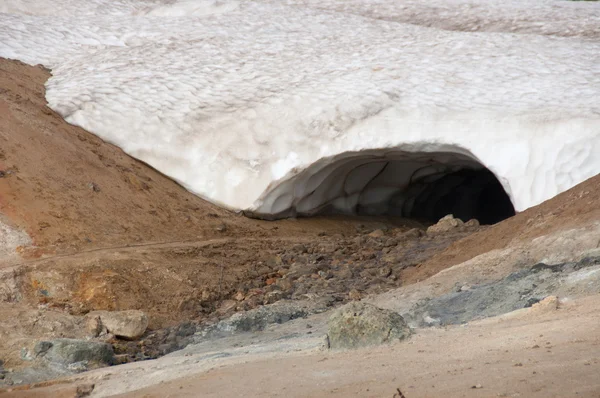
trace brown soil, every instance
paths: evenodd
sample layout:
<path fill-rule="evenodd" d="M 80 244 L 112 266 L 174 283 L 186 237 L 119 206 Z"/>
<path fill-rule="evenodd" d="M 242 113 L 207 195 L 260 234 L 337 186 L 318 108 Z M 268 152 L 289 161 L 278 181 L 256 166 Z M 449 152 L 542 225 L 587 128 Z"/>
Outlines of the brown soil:
<path fill-rule="evenodd" d="M 0 211 L 32 237 L 36 247 L 25 252 L 26 258 L 37 257 L 43 254 L 69 253 L 101 247 L 120 246 L 143 242 L 163 242 L 205 238 L 217 235 L 216 227 L 222 222 L 233 222 L 232 232 L 258 230 L 243 219 L 216 207 L 185 191 L 171 180 L 125 154 L 119 149 L 77 127 L 67 124 L 61 117 L 46 106 L 44 84 L 50 73 L 42 67 L 30 67 L 19 62 L 0 59 L 0 168 L 5 174 L 0 180 Z"/>

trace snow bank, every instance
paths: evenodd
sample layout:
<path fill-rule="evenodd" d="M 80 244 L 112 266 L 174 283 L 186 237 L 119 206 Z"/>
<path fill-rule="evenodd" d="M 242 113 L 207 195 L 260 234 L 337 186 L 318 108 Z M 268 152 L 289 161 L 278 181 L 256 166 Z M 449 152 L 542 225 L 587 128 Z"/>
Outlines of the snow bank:
<path fill-rule="evenodd" d="M 44 63 L 54 71 L 47 85 L 48 104 L 68 121 L 99 135 L 181 183 L 191 191 L 225 207 L 262 214 L 290 214 L 298 207 L 309 212 L 329 203 L 346 210 L 360 201 L 380 201 L 385 190 L 388 199 L 406 187 L 408 171 L 427 167 L 427 153 L 435 153 L 435 167 L 487 167 L 497 176 L 518 211 L 533 206 L 600 172 L 600 43 L 588 39 L 496 32 L 473 33 L 430 28 L 361 14 L 365 4 L 376 6 L 379 2 L 319 1 L 317 5 L 273 2 L 76 1 L 60 1 L 55 8 L 23 6 L 24 1 L 11 0 L 0 15 L 0 56 L 20 59 L 31 64 Z M 381 159 L 394 160 L 394 166 L 373 184 Z M 551 2 L 535 2 L 535 10 L 545 17 L 555 5 Z M 363 176 L 349 188 L 338 184 L 353 173 Z M 590 6 L 585 12 L 588 19 L 600 16 L 600 7 Z M 402 15 L 403 2 L 386 2 L 386 9 L 394 5 L 396 15 Z M 484 15 L 485 1 L 471 15 Z"/>

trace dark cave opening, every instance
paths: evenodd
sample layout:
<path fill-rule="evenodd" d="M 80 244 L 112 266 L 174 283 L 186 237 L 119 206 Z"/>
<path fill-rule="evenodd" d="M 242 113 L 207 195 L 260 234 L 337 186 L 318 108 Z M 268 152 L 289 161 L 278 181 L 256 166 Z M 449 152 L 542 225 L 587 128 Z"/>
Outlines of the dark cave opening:
<path fill-rule="evenodd" d="M 298 174 L 275 185 L 263 196 L 257 210 L 246 214 L 253 217 L 268 219 L 336 214 L 367 216 L 385 216 L 409 218 L 425 222 L 435 222 L 450 213 L 466 222 L 475 218 L 482 224 L 494 224 L 516 214 L 509 196 L 495 175 L 467 152 L 452 148 L 456 151 L 430 152 L 383 151 L 375 150 L 341 154 L 333 158 L 324 158 L 308 167 Z"/>
<path fill-rule="evenodd" d="M 464 169 L 442 175 L 434 181 L 418 182 L 408 188 L 419 192 L 415 196 L 411 207 L 407 209 L 390 207 L 388 214 L 394 214 L 416 219 L 435 222 L 449 213 L 466 222 L 471 219 L 476 219 L 482 224 L 494 224 L 515 215 L 515 211 L 510 199 L 497 179 L 489 170 L 484 168 L 475 170 L 471 169 Z"/>

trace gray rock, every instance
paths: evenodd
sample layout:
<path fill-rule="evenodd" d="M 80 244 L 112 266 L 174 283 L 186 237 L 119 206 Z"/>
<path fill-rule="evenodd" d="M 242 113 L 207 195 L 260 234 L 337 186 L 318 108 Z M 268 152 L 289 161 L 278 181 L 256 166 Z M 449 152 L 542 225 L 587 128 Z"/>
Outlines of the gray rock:
<path fill-rule="evenodd" d="M 427 229 L 427 235 L 434 235 L 447 232 L 462 226 L 465 224 L 461 219 L 454 218 L 453 214 L 449 214 L 442 218 L 435 224 L 431 226 Z"/>
<path fill-rule="evenodd" d="M 76 398 L 81 398 L 89 396 L 93 391 L 95 387 L 95 384 L 81 384 L 83 385 L 78 385 L 76 391 Z"/>
<path fill-rule="evenodd" d="M 328 334 L 330 348 L 335 349 L 345 349 L 379 345 L 402 340 L 410 336 L 411 332 L 402 316 L 392 311 L 381 309 L 370 304 L 359 302 L 353 302 L 336 310 L 328 322 L 329 330 Z"/>
<path fill-rule="evenodd" d="M 478 220 L 476 219 L 469 219 L 464 225 L 465 227 L 470 228 L 476 228 L 480 226 L 480 224 Z"/>
<path fill-rule="evenodd" d="M 540 263 L 513 273 L 499 280 L 488 283 L 471 286 L 466 284 L 449 293 L 416 303 L 404 316 L 411 325 L 422 326 L 462 324 L 474 320 L 500 315 L 523 308 L 530 307 L 541 300 L 552 295 L 562 295 L 571 296 L 585 291 L 589 294 L 597 294 L 600 290 L 600 283 L 596 283 L 589 276 L 593 277 L 597 273 L 586 271 L 591 268 L 600 270 L 600 258 L 591 258 L 587 257 L 579 261 L 552 265 Z M 580 271 L 585 272 L 579 277 L 571 277 Z M 572 286 L 571 281 L 579 281 Z"/>
<path fill-rule="evenodd" d="M 114 360 L 114 353 L 111 345 L 104 343 L 73 339 L 56 339 L 54 340 L 37 342 L 35 350 L 39 351 L 41 356 L 50 362 L 67 366 L 73 364 L 80 362 L 85 362 L 92 365 L 105 366 L 113 364 Z"/>
<path fill-rule="evenodd" d="M 266 293 L 264 299 L 264 304 L 272 304 L 282 299 L 284 295 L 283 292 L 279 291 L 280 290 L 277 290 Z"/>
<path fill-rule="evenodd" d="M 423 236 L 423 231 L 417 228 L 413 228 L 408 231 L 398 234 L 398 239 L 401 241 L 417 239 Z"/>
<path fill-rule="evenodd" d="M 68 365 L 67 368 L 69 370 L 78 373 L 83 372 L 88 370 L 88 362 L 86 361 L 79 361 L 81 362 L 76 362 Z"/>
<path fill-rule="evenodd" d="M 47 341 L 40 341 L 34 346 L 33 353 L 37 356 L 43 355 L 53 346 L 51 342 Z"/>
<path fill-rule="evenodd" d="M 239 312 L 215 324 L 207 326 L 196 332 L 193 339 L 194 343 L 200 343 L 208 339 L 225 337 L 248 332 L 253 332 L 262 331 L 275 324 L 283 324 L 287 322 L 313 314 L 324 312 L 331 308 L 332 302 L 335 300 L 329 296 L 323 296 L 310 300 L 298 301 L 284 300 L 244 312 Z"/>
<path fill-rule="evenodd" d="M 135 339 L 141 337 L 144 333 L 148 325 L 148 318 L 144 312 L 137 310 L 129 310 L 125 311 L 94 311 L 89 313 L 87 317 L 88 330 L 92 331 L 96 331 L 100 328 L 106 330 L 117 337 L 128 339 Z M 99 320 L 101 326 L 94 324 Z"/>
<path fill-rule="evenodd" d="M 368 234 L 370 237 L 379 238 L 385 236 L 384 230 L 378 229 Z"/>
<path fill-rule="evenodd" d="M 307 309 L 301 306 L 297 306 L 292 303 L 283 303 L 276 306 L 267 306 L 261 307 L 248 311 L 234 314 L 232 317 L 218 323 L 217 328 L 219 331 L 231 333 L 246 332 L 252 332 L 264 330 L 269 324 L 281 324 L 297 318 L 303 317 L 309 314 Z"/>

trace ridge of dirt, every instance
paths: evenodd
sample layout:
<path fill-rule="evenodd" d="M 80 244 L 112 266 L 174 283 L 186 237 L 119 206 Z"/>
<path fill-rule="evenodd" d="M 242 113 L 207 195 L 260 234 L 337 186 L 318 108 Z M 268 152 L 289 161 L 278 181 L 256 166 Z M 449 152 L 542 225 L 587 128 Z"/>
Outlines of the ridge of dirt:
<path fill-rule="evenodd" d="M 233 223 L 240 232 L 259 229 L 246 222 L 243 218 L 219 208 L 186 191 L 173 181 L 147 166 L 123 153 L 120 149 L 77 127 L 67 123 L 56 113 L 46 106 L 44 83 L 50 76 L 49 71 L 40 66 L 34 67 L 15 61 L 0 59 L 0 169 L 4 172 L 0 182 L 0 209 L 16 226 L 25 230 L 33 240 L 36 247 L 23 253 L 26 257 L 36 257 L 44 253 L 74 252 L 95 247 L 123 245 L 149 241 L 196 239 L 219 235 L 215 228 L 225 221 Z"/>

